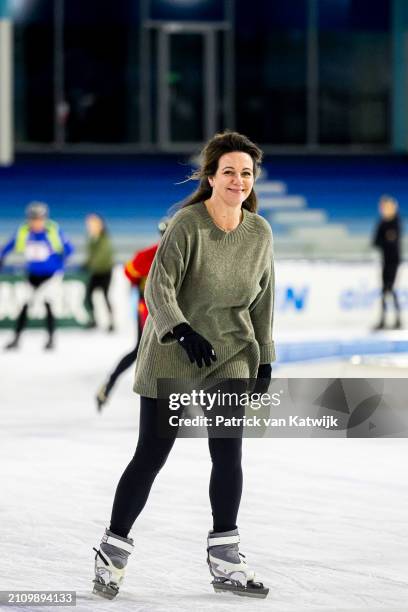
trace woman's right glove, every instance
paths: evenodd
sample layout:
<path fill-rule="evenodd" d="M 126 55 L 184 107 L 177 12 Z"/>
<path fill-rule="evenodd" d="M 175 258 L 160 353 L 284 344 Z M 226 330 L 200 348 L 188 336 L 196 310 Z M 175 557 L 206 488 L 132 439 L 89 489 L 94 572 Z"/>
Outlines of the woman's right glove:
<path fill-rule="evenodd" d="M 183 323 L 176 326 L 173 330 L 173 335 L 177 340 L 181 347 L 186 351 L 191 363 L 196 363 L 200 369 L 204 362 L 206 366 L 210 366 L 212 361 L 216 361 L 217 359 L 215 352 L 211 344 L 202 336 L 193 330 L 190 325 Z"/>

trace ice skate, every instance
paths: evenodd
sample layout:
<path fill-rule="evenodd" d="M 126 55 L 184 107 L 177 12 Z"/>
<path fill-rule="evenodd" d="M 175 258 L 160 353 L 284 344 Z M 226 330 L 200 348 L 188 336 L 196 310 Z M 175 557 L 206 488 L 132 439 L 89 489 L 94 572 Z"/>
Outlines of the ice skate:
<path fill-rule="evenodd" d="M 111 599 L 115 598 L 123 581 L 128 558 L 133 549 L 133 540 L 116 535 L 108 529 L 106 529 L 98 551 L 95 547 L 95 575 L 93 591 L 96 594 L 107 599 Z"/>
<path fill-rule="evenodd" d="M 14 339 L 4 346 L 4 350 L 11 350 L 18 349 L 19 347 L 19 338 L 17 335 Z"/>
<path fill-rule="evenodd" d="M 380 331 L 385 329 L 386 327 L 384 318 L 381 318 L 379 322 L 372 328 L 372 331 Z"/>
<path fill-rule="evenodd" d="M 268 594 L 269 590 L 260 582 L 255 582 L 255 573 L 249 569 L 244 557 L 239 551 L 238 545 L 240 540 L 238 530 L 237 529 L 220 533 L 210 532 L 208 537 L 207 560 L 211 574 L 214 578 L 212 584 L 215 592 L 231 592 L 237 595 L 261 598 L 265 598 Z"/>
<path fill-rule="evenodd" d="M 97 325 L 95 319 L 91 318 L 90 318 L 86 324 L 85 327 L 87 329 L 96 329 Z"/>
<path fill-rule="evenodd" d="M 49 337 L 48 341 L 47 342 L 44 346 L 44 350 L 53 350 L 55 347 L 55 345 L 53 337 Z"/>
<path fill-rule="evenodd" d="M 393 329 L 396 330 L 402 329 L 402 323 L 400 318 L 398 317 L 397 317 L 394 324 Z"/>
<path fill-rule="evenodd" d="M 108 399 L 108 391 L 107 384 L 103 384 L 98 391 L 96 397 L 97 408 L 98 412 L 101 412 Z"/>

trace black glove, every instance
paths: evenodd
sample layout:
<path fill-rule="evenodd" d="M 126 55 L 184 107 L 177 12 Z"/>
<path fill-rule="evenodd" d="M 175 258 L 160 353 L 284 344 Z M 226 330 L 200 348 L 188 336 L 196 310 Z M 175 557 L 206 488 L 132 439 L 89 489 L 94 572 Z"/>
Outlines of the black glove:
<path fill-rule="evenodd" d="M 267 392 L 269 385 L 271 380 L 272 370 L 271 364 L 260 364 L 258 368 L 257 378 L 252 393 L 257 393 L 262 394 Z"/>
<path fill-rule="evenodd" d="M 177 340 L 181 347 L 186 351 L 191 363 L 196 363 L 200 369 L 204 362 L 206 366 L 211 366 L 211 361 L 216 361 L 217 359 L 212 345 L 202 336 L 193 330 L 190 325 L 183 323 L 176 326 L 173 330 L 173 335 Z"/>

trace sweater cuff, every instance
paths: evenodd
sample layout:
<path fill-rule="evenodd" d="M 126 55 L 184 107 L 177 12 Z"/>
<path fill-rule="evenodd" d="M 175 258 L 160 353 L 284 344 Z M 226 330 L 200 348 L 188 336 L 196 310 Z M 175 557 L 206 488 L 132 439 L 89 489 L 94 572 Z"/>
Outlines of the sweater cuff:
<path fill-rule="evenodd" d="M 164 337 L 178 325 L 182 323 L 188 323 L 182 312 L 177 304 L 166 304 L 159 307 L 152 318 L 159 343 L 164 344 L 175 341 L 175 339 L 169 339 Z"/>
<path fill-rule="evenodd" d="M 273 341 L 269 344 L 259 345 L 260 353 L 260 364 L 263 364 L 270 363 L 276 360 L 275 349 L 274 342 Z"/>

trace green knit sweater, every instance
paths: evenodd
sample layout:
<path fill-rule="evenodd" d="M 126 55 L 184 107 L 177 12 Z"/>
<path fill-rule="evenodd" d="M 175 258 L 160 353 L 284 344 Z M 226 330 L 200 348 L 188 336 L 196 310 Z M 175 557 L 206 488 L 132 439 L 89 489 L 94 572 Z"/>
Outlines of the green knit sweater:
<path fill-rule="evenodd" d="M 89 238 L 86 245 L 87 255 L 85 265 L 90 273 L 97 274 L 102 274 L 110 272 L 114 264 L 113 250 L 110 237 L 107 234 L 103 233 L 96 238 Z"/>
<path fill-rule="evenodd" d="M 145 296 L 149 314 L 144 328 L 137 359 L 134 388 L 135 392 L 151 398 L 157 398 L 157 379 L 169 378 L 204 384 L 206 379 L 243 378 L 256 378 L 259 363 L 269 363 L 275 359 L 274 344 L 272 338 L 274 279 L 272 252 L 272 234 L 269 224 L 261 217 L 244 209 L 241 223 L 234 231 L 226 232 L 216 226 L 203 202 L 182 209 L 175 215 L 165 233 L 155 257 L 147 280 Z M 176 340 L 166 335 L 181 323 L 187 323 L 206 338 L 214 347 L 218 359 L 211 366 L 199 368 L 196 364 L 191 364 L 186 353 Z"/>

